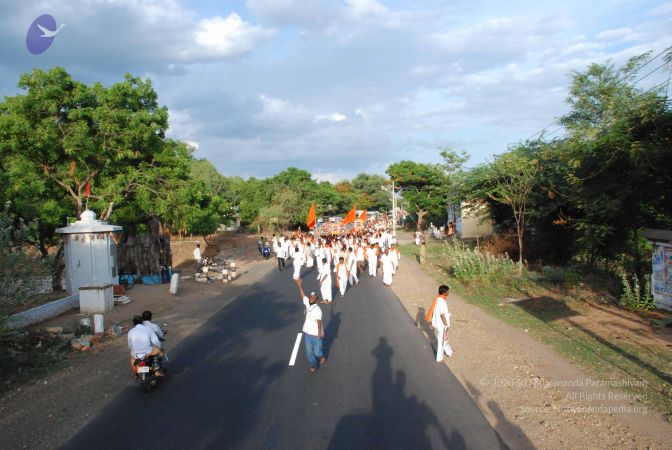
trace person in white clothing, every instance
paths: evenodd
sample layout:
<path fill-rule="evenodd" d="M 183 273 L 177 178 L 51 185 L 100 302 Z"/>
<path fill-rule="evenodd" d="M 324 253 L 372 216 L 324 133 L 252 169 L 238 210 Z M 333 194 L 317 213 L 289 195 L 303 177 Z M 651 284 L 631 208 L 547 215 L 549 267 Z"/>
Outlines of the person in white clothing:
<path fill-rule="evenodd" d="M 164 336 L 164 333 L 160 326 L 152 322 L 152 315 L 151 311 L 147 310 L 142 313 L 143 325 L 151 329 L 156 334 L 160 342 Z M 162 348 L 161 341 L 158 348 Z"/>
<path fill-rule="evenodd" d="M 345 295 L 346 290 L 349 276 L 349 272 L 343 256 L 340 256 L 335 266 L 334 271 L 336 275 L 336 284 L 340 291 L 341 298 Z"/>
<path fill-rule="evenodd" d="M 322 268 L 318 276 L 318 280 L 322 297 L 322 302 L 327 304 L 332 302 L 332 280 L 330 267 L 328 263 L 326 258 L 323 258 L 322 263 Z"/>
<path fill-rule="evenodd" d="M 279 242 L 277 247 L 276 250 L 276 254 L 278 269 L 279 271 L 283 271 L 285 267 L 285 263 L 287 255 L 286 250 L 286 248 L 283 242 Z"/>
<path fill-rule="evenodd" d="M 195 260 L 196 264 L 196 273 L 198 273 L 201 271 L 202 261 L 202 257 L 200 247 L 200 243 L 197 243 L 195 248 L 193 252 L 193 256 Z"/>
<path fill-rule="evenodd" d="M 374 245 L 372 244 L 367 250 L 367 260 L 369 272 L 369 277 L 375 277 L 377 272 L 377 268 L 378 260 L 377 251 Z"/>
<path fill-rule="evenodd" d="M 393 274 L 397 274 L 396 273 L 401 257 L 401 255 L 398 249 L 395 244 L 392 244 L 389 254 L 390 254 L 393 266 Z"/>
<path fill-rule="evenodd" d="M 393 271 L 394 269 L 392 260 L 392 256 L 386 248 L 381 256 L 381 260 L 383 275 L 383 284 L 388 285 L 386 286 L 391 286 L 393 277 Z"/>
<path fill-rule="evenodd" d="M 131 355 L 131 370 L 135 373 L 135 364 L 136 356 L 141 355 L 156 355 L 163 356 L 163 355 L 160 349 L 160 342 L 158 337 L 152 329 L 144 325 L 142 317 L 136 314 L 133 318 L 134 327 L 129 331 L 127 340 Z"/>
<path fill-rule="evenodd" d="M 308 243 L 305 248 L 306 267 L 308 268 L 312 268 L 314 264 L 314 251 L 311 243 Z"/>
<path fill-rule="evenodd" d="M 356 255 L 357 267 L 359 274 L 364 274 L 365 264 L 366 259 L 364 243 L 360 241 L 358 244 L 356 251 Z"/>
<path fill-rule="evenodd" d="M 294 249 L 293 260 L 294 271 L 293 275 L 293 279 L 297 281 L 300 277 L 300 272 L 301 268 L 304 263 L 304 254 L 297 245 Z"/>
<path fill-rule="evenodd" d="M 359 283 L 357 272 L 357 258 L 355 253 L 352 247 L 350 247 L 347 257 L 346 265 L 349 271 L 349 283 L 353 286 Z"/>
<path fill-rule="evenodd" d="M 303 328 L 305 349 L 307 358 L 310 364 L 309 372 L 315 372 L 322 365 L 326 362 L 322 347 L 322 340 L 324 337 L 324 331 L 322 323 L 322 313 L 321 309 L 317 303 L 318 299 L 317 295 L 313 292 L 310 296 L 306 296 L 302 288 L 302 282 L 300 278 L 296 281 L 305 309 L 305 318 Z"/>
<path fill-rule="evenodd" d="M 449 287 L 446 285 L 439 286 L 438 295 L 430 308 L 431 316 L 431 326 L 435 331 L 437 339 L 437 345 L 436 362 L 442 362 L 444 353 L 449 357 L 454 353 L 448 342 L 448 331 L 450 327 L 450 314 L 447 307 L 446 299 L 449 293 Z"/>

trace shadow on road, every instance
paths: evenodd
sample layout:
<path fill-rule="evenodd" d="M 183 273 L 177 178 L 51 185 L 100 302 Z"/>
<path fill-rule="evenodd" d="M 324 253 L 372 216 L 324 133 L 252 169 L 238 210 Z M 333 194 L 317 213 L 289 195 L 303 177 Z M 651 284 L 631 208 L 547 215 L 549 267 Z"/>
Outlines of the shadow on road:
<path fill-rule="evenodd" d="M 340 327 L 341 319 L 341 313 L 340 312 L 336 313 L 332 313 L 330 318 L 324 330 L 323 349 L 324 354 L 328 359 L 332 346 L 333 342 L 338 338 L 338 332 Z"/>
<path fill-rule="evenodd" d="M 376 358 L 377 364 L 371 379 L 372 389 L 372 412 L 355 412 L 342 418 L 339 422 L 329 444 L 328 449 L 341 449 L 352 448 L 352 443 L 358 443 L 359 448 L 376 449 L 416 449 L 445 448 L 456 449 L 465 448 L 465 443 L 461 434 L 455 431 L 448 435 L 441 426 L 435 413 L 423 402 L 419 401 L 413 396 L 409 397 L 405 396 L 406 376 L 404 370 L 398 370 L 393 377 L 391 363 L 394 352 L 385 338 L 381 337 L 377 345 L 371 354 Z M 431 436 L 439 437 L 432 442 Z"/>
<path fill-rule="evenodd" d="M 211 318 L 170 352 L 171 364 L 167 379 L 149 394 L 143 394 L 136 385 L 130 385 L 63 447 L 68 449 L 85 448 L 227 448 L 242 444 L 258 421 L 258 411 L 268 389 L 287 367 L 287 362 L 269 358 L 266 346 L 252 346 L 253 341 L 266 338 L 296 319 L 296 305 L 278 300 L 277 293 L 257 289 L 253 289 Z M 250 308 L 249 301 L 263 303 L 265 308 Z"/>

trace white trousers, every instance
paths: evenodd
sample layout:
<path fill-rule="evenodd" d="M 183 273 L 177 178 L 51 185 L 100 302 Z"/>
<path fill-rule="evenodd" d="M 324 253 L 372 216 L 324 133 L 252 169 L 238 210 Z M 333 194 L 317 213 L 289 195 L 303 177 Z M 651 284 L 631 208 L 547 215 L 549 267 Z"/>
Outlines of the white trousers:
<path fill-rule="evenodd" d="M 294 280 L 298 280 L 300 277 L 301 264 L 294 264 L 294 269 L 293 278 Z"/>
<path fill-rule="evenodd" d="M 349 282 L 353 287 L 359 281 L 357 275 L 357 271 L 356 264 L 355 266 L 350 272 Z"/>
<path fill-rule="evenodd" d="M 436 362 L 442 362 L 444 353 L 449 357 L 453 355 L 453 351 L 447 340 L 444 340 L 445 327 L 441 326 L 435 328 L 435 333 L 437 337 L 437 345 Z"/>
<path fill-rule="evenodd" d="M 374 277 L 376 276 L 377 268 L 377 258 L 368 258 L 369 275 Z"/>
<path fill-rule="evenodd" d="M 322 299 L 325 301 L 332 301 L 332 285 L 331 278 L 326 279 L 320 288 L 320 291 L 322 295 Z"/>
<path fill-rule="evenodd" d="M 314 264 L 314 259 L 313 257 L 309 257 L 308 259 L 307 257 L 306 267 L 308 268 L 312 268 Z"/>
<path fill-rule="evenodd" d="M 338 281 L 339 279 L 339 288 L 341 296 L 344 296 L 347 288 L 347 284 L 348 280 L 346 276 L 339 276 Z"/>

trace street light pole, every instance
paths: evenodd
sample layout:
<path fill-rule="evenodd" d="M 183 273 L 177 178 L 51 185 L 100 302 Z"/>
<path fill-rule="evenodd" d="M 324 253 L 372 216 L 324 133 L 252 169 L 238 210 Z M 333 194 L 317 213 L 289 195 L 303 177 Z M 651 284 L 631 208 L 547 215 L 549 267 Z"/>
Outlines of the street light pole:
<path fill-rule="evenodd" d="M 392 199 L 393 221 L 393 237 L 396 238 L 396 223 L 397 219 L 396 204 L 396 199 L 395 190 L 394 179 L 392 179 L 392 190 L 391 188 L 392 195 Z"/>

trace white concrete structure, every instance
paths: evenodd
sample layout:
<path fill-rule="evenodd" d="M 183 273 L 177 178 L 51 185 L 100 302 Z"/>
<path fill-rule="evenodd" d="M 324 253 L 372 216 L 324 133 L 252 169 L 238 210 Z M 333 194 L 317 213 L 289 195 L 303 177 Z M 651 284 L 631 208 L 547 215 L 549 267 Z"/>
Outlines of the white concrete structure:
<path fill-rule="evenodd" d="M 113 288 L 111 284 L 107 284 L 105 285 L 93 285 L 83 286 L 79 288 L 79 296 L 80 312 L 84 314 L 102 314 L 114 311 L 114 305 Z"/>
<path fill-rule="evenodd" d="M 86 209 L 81 215 L 80 220 L 67 227 L 57 229 L 56 232 L 63 235 L 64 243 L 64 255 L 66 274 L 66 289 L 72 294 L 77 294 L 82 286 L 118 284 L 118 277 L 116 244 L 112 237 L 113 233 L 122 231 L 122 227 L 113 225 L 97 220 L 95 213 Z"/>

